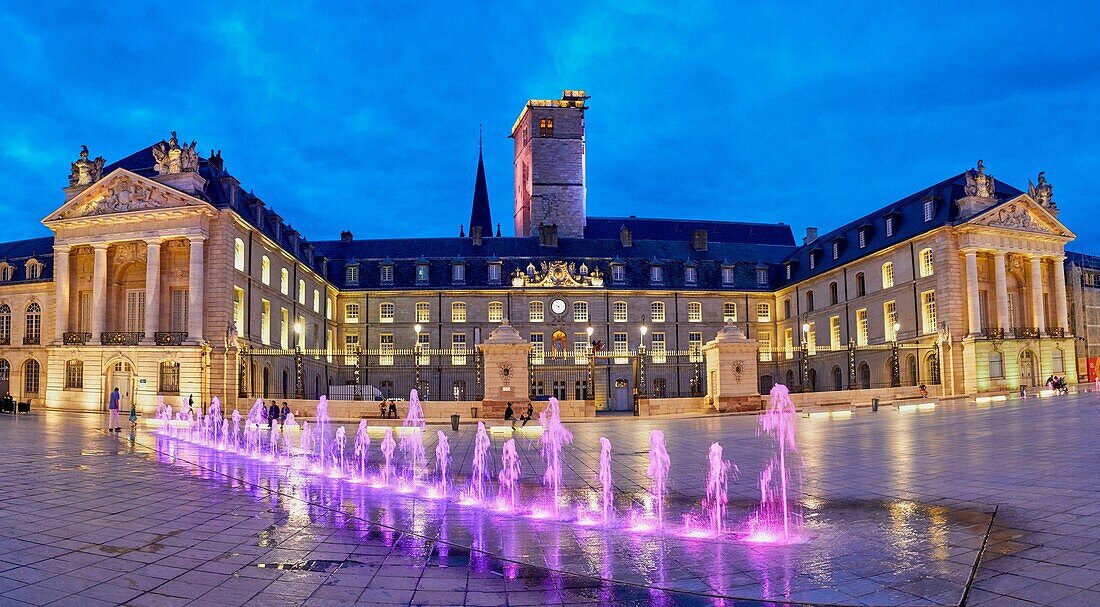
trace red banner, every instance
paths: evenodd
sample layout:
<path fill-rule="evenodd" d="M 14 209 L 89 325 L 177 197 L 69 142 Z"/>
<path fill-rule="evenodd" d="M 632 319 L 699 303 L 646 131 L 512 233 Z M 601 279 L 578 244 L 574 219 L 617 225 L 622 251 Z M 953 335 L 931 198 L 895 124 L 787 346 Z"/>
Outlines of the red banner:
<path fill-rule="evenodd" d="M 1089 382 L 1095 382 L 1100 372 L 1098 369 L 1098 357 L 1088 357 L 1087 360 L 1087 373 Z"/>

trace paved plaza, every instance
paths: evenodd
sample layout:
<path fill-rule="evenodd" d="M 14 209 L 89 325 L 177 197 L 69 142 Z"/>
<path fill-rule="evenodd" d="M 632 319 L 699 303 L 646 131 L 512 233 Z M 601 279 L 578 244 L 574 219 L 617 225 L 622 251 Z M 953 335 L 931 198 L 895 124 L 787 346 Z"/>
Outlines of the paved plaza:
<path fill-rule="evenodd" d="M 1100 605 L 1100 450 L 1096 443 L 1100 397 L 1084 395 L 994 403 L 944 402 L 931 411 L 859 410 L 850 418 L 799 418 L 798 433 L 806 520 L 815 537 L 803 546 L 757 548 L 742 544 L 604 531 L 479 511 L 331 479 L 307 480 L 289 468 L 219 453 L 142 431 L 117 436 L 101 430 L 105 416 L 52 413 L 1 418 L 0 605 L 494 605 L 960 605 Z M 616 418 L 569 425 L 575 440 L 565 451 L 565 486 L 576 501 L 595 492 L 600 436 L 612 440 L 617 509 L 622 513 L 650 504 L 646 471 L 650 429 L 664 429 L 671 458 L 671 510 L 688 514 L 704 495 L 707 448 L 716 440 L 741 473 L 730 485 L 730 519 L 736 526 L 746 519 L 759 495 L 755 480 L 771 454 L 771 442 L 757 435 L 754 415 L 679 419 Z M 459 432 L 430 426 L 427 452 L 433 455 L 435 429 L 448 433 L 457 477 L 470 474 L 475 428 L 464 424 Z M 542 469 L 537 444 L 519 437 L 525 491 L 537 494 Z M 505 438 L 493 435 L 494 455 Z"/>

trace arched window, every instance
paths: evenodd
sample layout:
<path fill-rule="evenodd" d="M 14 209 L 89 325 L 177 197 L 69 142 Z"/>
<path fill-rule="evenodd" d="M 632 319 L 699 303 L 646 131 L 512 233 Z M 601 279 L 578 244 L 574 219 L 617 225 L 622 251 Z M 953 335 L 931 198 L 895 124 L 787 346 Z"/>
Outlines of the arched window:
<path fill-rule="evenodd" d="M 65 389 L 83 389 L 83 361 L 74 359 L 66 361 Z"/>
<path fill-rule="evenodd" d="M 1052 353 L 1052 363 L 1053 373 L 1064 373 L 1064 354 L 1062 348 L 1055 348 Z"/>
<path fill-rule="evenodd" d="M 789 298 L 788 299 L 784 299 L 783 304 L 783 319 L 791 318 L 791 302 Z"/>
<path fill-rule="evenodd" d="M 415 305 L 415 317 L 417 323 L 425 323 L 430 322 L 430 304 L 427 302 L 417 302 Z"/>
<path fill-rule="evenodd" d="M 347 303 L 345 306 L 345 322 L 350 323 L 358 323 L 360 320 L 360 305 L 357 303 Z M 382 320 L 381 313 L 380 316 L 380 322 L 393 322 L 393 305 L 391 302 L 389 310 L 389 321 Z M 386 304 L 380 304 L 380 313 Z"/>
<path fill-rule="evenodd" d="M 573 304 L 573 322 L 588 322 L 589 318 L 589 314 L 588 303 L 585 301 L 575 301 Z"/>
<path fill-rule="evenodd" d="M 3 262 L 0 266 L 0 281 L 6 282 L 12 280 L 14 267 L 9 264 Z"/>
<path fill-rule="evenodd" d="M 833 390 L 839 391 L 843 389 L 843 378 L 840 366 L 833 366 L 832 371 L 833 386 Z"/>
<path fill-rule="evenodd" d="M 236 238 L 234 242 L 234 268 L 239 271 L 245 271 L 245 245 L 242 239 Z"/>
<path fill-rule="evenodd" d="M 281 293 L 285 295 L 289 295 L 289 273 L 288 269 L 284 268 L 281 271 L 281 281 L 280 285 Z"/>
<path fill-rule="evenodd" d="M 504 309 L 503 302 L 496 301 L 488 303 L 488 322 L 503 322 L 503 311 Z"/>
<path fill-rule="evenodd" d="M 1004 378 L 1004 373 L 1003 356 L 1001 352 L 997 351 L 994 351 L 989 354 L 989 378 Z"/>
<path fill-rule="evenodd" d="M 628 307 L 626 301 L 617 301 L 613 303 L 613 322 L 628 322 Z"/>
<path fill-rule="evenodd" d="M 24 372 L 24 395 L 38 395 L 40 387 L 40 364 L 34 359 L 30 359 L 25 363 Z"/>
<path fill-rule="evenodd" d="M 894 264 L 891 262 L 887 262 L 882 265 L 882 283 L 884 289 L 894 287 Z"/>
<path fill-rule="evenodd" d="M 462 323 L 467 321 L 467 305 L 463 302 L 452 302 L 451 309 L 451 323 Z"/>
<path fill-rule="evenodd" d="M 265 285 L 270 285 L 270 261 L 268 256 L 264 255 L 261 260 L 261 282 Z"/>
<path fill-rule="evenodd" d="M 666 315 L 665 314 L 665 303 L 660 301 L 651 302 L 650 322 L 665 322 Z"/>
<path fill-rule="evenodd" d="M 863 389 L 869 389 L 871 386 L 871 375 L 869 366 L 865 361 L 859 365 L 859 375 L 860 387 Z"/>
<path fill-rule="evenodd" d="M 9 345 L 11 336 L 11 312 L 10 307 L 6 304 L 0 304 L 0 345 Z"/>
<path fill-rule="evenodd" d="M 807 312 L 811 312 L 814 311 L 814 291 L 807 291 L 806 296 L 806 304 Z"/>
<path fill-rule="evenodd" d="M 32 259 L 26 262 L 26 276 L 28 280 L 35 280 L 41 277 L 42 264 L 36 260 Z"/>
<path fill-rule="evenodd" d="M 865 277 L 864 273 L 861 272 L 856 274 L 855 280 L 856 286 L 856 293 L 857 297 L 866 295 L 866 284 Z"/>
<path fill-rule="evenodd" d="M 40 343 L 41 335 L 41 308 L 37 302 L 32 302 L 26 307 L 25 327 L 24 344 L 35 345 Z"/>
<path fill-rule="evenodd" d="M 829 286 L 830 300 L 830 305 L 834 305 L 838 303 L 839 299 L 838 294 L 838 282 L 831 282 Z"/>
<path fill-rule="evenodd" d="M 689 302 L 687 308 L 688 322 L 702 322 L 702 308 L 700 302 Z"/>
<path fill-rule="evenodd" d="M 529 322 L 543 322 L 545 317 L 544 312 L 544 302 L 540 301 L 531 301 L 529 304 Z"/>
<path fill-rule="evenodd" d="M 158 392 L 162 394 L 179 394 L 179 377 L 180 365 L 172 361 L 164 361 L 159 364 Z"/>
<path fill-rule="evenodd" d="M 723 322 L 733 322 L 737 321 L 737 306 L 736 302 L 725 302 L 723 306 Z"/>
<path fill-rule="evenodd" d="M 10 363 L 5 359 L 0 358 L 0 394 L 7 394 L 10 390 Z"/>
<path fill-rule="evenodd" d="M 298 303 L 301 305 L 305 305 L 306 301 L 306 287 L 304 279 L 299 279 L 298 284 Z"/>
<path fill-rule="evenodd" d="M 921 249 L 919 256 L 919 271 L 920 277 L 926 277 L 934 275 L 934 262 L 932 248 Z"/>

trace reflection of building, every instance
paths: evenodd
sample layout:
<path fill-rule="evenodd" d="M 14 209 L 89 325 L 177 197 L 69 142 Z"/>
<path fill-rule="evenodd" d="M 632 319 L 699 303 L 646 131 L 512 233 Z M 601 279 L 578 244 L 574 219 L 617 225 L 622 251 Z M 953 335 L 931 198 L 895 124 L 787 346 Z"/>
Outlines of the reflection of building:
<path fill-rule="evenodd" d="M 514 237 L 503 237 L 491 219 L 483 166 L 479 163 L 469 230 L 451 239 L 354 239 L 349 231 L 335 241 L 309 242 L 226 171 L 220 153 L 203 158 L 173 137 L 111 164 L 80 154 L 62 206 L 43 220 L 54 236 L 0 245 L 0 389 L 58 406 L 98 410 L 111 386 L 120 386 L 146 408 L 158 397 L 194 394 L 197 402 L 238 390 L 251 396 L 363 395 L 363 384 L 382 394 L 404 389 L 392 379 L 371 380 L 364 375 L 406 362 L 429 394 L 469 400 L 484 369 L 460 376 L 448 369 L 480 364 L 473 347 L 507 318 L 531 346 L 535 365 L 568 359 L 583 368 L 591 341 L 603 346 L 590 386 L 546 376 L 545 393 L 592 395 L 609 408 L 628 408 L 635 389 L 652 396 L 688 395 L 704 389 L 699 350 L 729 320 L 759 343 L 761 384 L 773 380 L 818 390 L 945 382 L 947 392 L 974 392 L 1033 384 L 1053 373 L 1075 375 L 1077 362 L 1070 323 L 1063 260 L 1072 233 L 1060 223 L 1044 177 L 1026 193 L 991 178 L 981 164 L 822 235 L 812 228 L 798 246 L 788 225 L 587 216 L 584 126 L 587 95 L 567 90 L 560 100 L 530 100 L 513 127 L 515 154 Z M 632 353 L 644 344 L 648 365 L 643 376 Z"/>

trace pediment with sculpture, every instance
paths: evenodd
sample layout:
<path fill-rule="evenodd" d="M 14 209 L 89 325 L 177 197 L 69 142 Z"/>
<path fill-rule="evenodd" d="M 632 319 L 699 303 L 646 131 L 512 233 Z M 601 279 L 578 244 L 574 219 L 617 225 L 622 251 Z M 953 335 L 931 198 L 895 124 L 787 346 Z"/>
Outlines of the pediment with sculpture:
<path fill-rule="evenodd" d="M 1041 234 L 1061 236 L 1072 236 L 1071 232 L 1055 218 L 1044 210 L 1040 205 L 1024 196 L 1020 196 L 986 211 L 966 223 Z"/>
<path fill-rule="evenodd" d="M 49 216 L 46 221 L 64 220 L 105 215 L 195 206 L 199 201 L 153 181 L 120 169 L 91 186 Z"/>
<path fill-rule="evenodd" d="M 548 262 L 542 261 L 537 269 L 533 264 L 529 264 L 526 270 L 517 267 L 512 276 L 512 287 L 553 287 L 557 288 L 580 287 L 602 287 L 604 283 L 603 275 L 598 268 L 588 269 L 587 265 L 582 263 L 579 269 L 574 262 L 554 261 Z"/>

